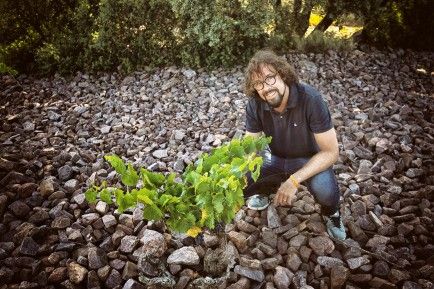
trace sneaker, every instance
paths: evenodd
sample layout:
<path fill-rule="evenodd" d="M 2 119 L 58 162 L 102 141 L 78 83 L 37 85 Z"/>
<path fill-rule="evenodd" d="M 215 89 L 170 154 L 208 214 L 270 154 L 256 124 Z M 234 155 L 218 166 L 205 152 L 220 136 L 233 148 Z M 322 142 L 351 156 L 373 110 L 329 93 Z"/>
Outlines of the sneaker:
<path fill-rule="evenodd" d="M 246 202 L 248 208 L 254 210 L 263 210 L 268 207 L 269 203 L 270 203 L 268 197 L 263 195 L 259 195 L 257 194 L 248 198 Z"/>
<path fill-rule="evenodd" d="M 329 235 L 337 239 L 342 240 L 342 241 L 346 239 L 346 235 L 345 228 L 342 221 L 342 220 L 338 210 L 335 214 L 328 216 L 324 216 L 324 218 L 326 222 L 327 231 Z"/>

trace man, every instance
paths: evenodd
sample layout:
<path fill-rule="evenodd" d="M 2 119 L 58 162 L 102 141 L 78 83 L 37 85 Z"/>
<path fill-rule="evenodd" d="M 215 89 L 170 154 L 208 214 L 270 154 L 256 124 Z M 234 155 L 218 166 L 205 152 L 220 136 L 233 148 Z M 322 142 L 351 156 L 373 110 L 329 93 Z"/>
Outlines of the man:
<path fill-rule="evenodd" d="M 298 187 L 300 183 L 305 183 L 317 202 L 321 205 L 321 209 L 329 234 L 334 237 L 343 240 L 347 237 L 339 212 L 339 190 L 336 178 L 332 168 L 339 155 L 338 142 L 329 111 L 319 92 L 310 86 L 299 82 L 298 78 L 294 70 L 284 58 L 279 57 L 272 51 L 263 50 L 257 52 L 250 61 L 245 73 L 245 92 L 249 99 L 246 109 L 246 135 L 251 135 L 257 137 L 261 135 L 272 136 L 272 141 L 268 151 L 264 152 L 260 177 L 255 185 L 250 177 L 244 194 L 251 197 L 247 203 L 250 208 L 257 209 L 264 209 L 268 204 L 268 200 L 258 195 L 251 196 L 258 193 L 257 185 L 266 180 L 279 181 L 279 186 L 273 201 L 276 206 L 282 206 L 291 205 Z"/>

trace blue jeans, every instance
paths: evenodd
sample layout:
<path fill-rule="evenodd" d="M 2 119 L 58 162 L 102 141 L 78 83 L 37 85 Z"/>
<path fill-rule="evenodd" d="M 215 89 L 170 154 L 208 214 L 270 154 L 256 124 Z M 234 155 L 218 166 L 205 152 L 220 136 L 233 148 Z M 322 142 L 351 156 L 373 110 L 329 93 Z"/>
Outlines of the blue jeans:
<path fill-rule="evenodd" d="M 263 157 L 263 163 L 258 180 L 254 182 L 249 173 L 247 176 L 247 186 L 244 190 L 244 196 L 248 197 L 255 194 L 268 194 L 275 193 L 282 183 L 288 179 L 290 175 L 296 172 L 308 162 L 310 158 L 303 158 L 285 159 L 272 155 L 269 150 L 265 150 L 261 154 Z M 303 184 L 307 186 L 317 202 L 321 205 L 322 214 L 327 215 L 334 214 L 339 208 L 340 191 L 338 185 L 333 169 L 331 167 L 326 170 L 321 172 L 305 181 Z"/>

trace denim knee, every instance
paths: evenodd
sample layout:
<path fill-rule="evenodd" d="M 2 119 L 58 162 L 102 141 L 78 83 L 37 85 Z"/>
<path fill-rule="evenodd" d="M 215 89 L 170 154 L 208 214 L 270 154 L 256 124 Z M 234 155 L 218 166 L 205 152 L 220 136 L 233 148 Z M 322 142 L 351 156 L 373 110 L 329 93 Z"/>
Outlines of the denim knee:
<path fill-rule="evenodd" d="M 335 213 L 339 207 L 339 202 L 340 194 L 339 189 L 336 178 L 332 169 L 331 168 L 314 176 L 308 180 L 308 187 L 310 191 L 314 196 L 316 200 L 321 206 L 321 210 L 323 214 L 328 215 Z"/>

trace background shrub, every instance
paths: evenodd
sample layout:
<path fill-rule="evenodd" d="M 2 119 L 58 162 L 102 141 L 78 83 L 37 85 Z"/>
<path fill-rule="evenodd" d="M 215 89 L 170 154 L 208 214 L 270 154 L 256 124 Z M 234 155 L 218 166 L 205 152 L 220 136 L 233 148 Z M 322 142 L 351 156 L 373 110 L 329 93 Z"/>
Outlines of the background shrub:
<path fill-rule="evenodd" d="M 432 50 L 434 46 L 434 19 L 431 14 L 434 9 L 434 0 L 418 0 L 386 1 L 382 0 L 362 1 L 334 0 L 303 1 L 299 0 L 190 0 L 33 0 L 1 0 L 0 5 L 0 63 L 6 72 L 7 68 L 24 73 L 51 74 L 58 71 L 63 74 L 74 73 L 79 70 L 92 71 L 106 71 L 121 70 L 127 72 L 149 66 L 180 65 L 194 67 L 229 67 L 245 63 L 258 48 L 271 47 L 279 53 L 284 53 L 293 47 L 308 52 L 322 52 L 330 49 L 346 50 L 354 48 L 354 43 L 324 33 L 330 25 L 346 25 L 350 22 L 359 25 L 363 24 L 363 30 L 358 40 L 382 47 L 399 47 Z M 313 33 L 305 37 L 310 23 L 317 24 Z"/>
<path fill-rule="evenodd" d="M 178 49 L 178 45 L 174 36 L 174 30 L 176 27 L 176 20 L 170 4 L 165 0 L 151 0 L 147 1 L 139 0 L 103 0 L 101 3 L 100 12 L 96 20 L 98 28 L 94 34 L 94 38 L 89 48 L 92 59 L 91 70 L 109 70 L 117 68 L 120 64 L 124 71 L 129 71 L 138 67 L 149 64 L 154 65 L 161 65 L 175 62 Z"/>
<path fill-rule="evenodd" d="M 242 63 L 259 47 L 263 46 L 266 42 L 268 37 L 266 30 L 272 23 L 272 7 L 268 1 L 260 0 L 247 1 L 203 0 L 183 1 L 185 0 L 171 0 L 175 12 L 179 23 L 178 33 L 181 55 L 181 62 L 185 65 L 196 67 L 204 66 L 209 67 L 222 66 L 229 66 Z"/>
<path fill-rule="evenodd" d="M 354 42 L 350 39 L 345 39 L 339 38 L 330 33 L 318 31 L 314 31 L 306 37 L 293 36 L 295 48 L 300 51 L 310 53 L 317 53 L 324 52 L 328 50 L 342 51 L 346 51 L 353 50 L 355 46 Z"/>

